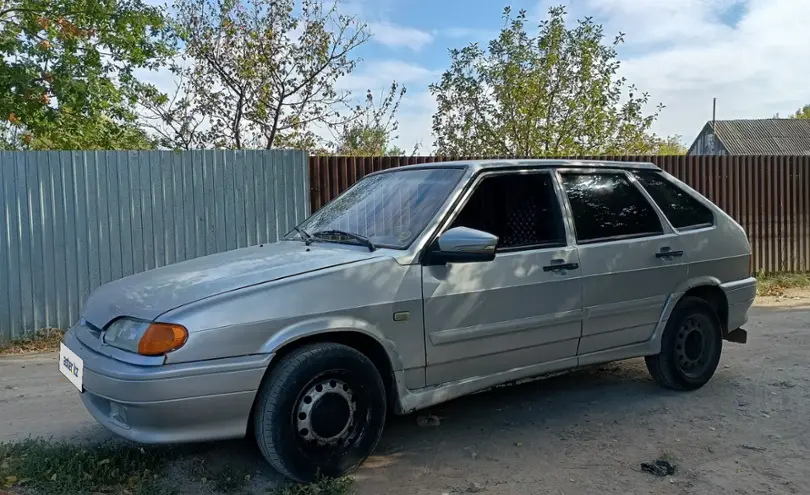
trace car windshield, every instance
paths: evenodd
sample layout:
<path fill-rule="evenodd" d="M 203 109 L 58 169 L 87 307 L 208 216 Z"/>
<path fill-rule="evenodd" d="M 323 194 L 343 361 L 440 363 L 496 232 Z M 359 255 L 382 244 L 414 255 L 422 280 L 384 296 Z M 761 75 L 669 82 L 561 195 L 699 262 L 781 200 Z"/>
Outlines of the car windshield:
<path fill-rule="evenodd" d="M 404 249 L 417 237 L 447 198 L 463 174 L 463 170 L 456 168 L 432 168 L 404 170 L 372 175 L 362 179 L 334 200 L 316 212 L 289 234 L 287 238 L 300 238 L 323 241 L 362 243 L 362 238 L 366 238 L 371 246 Z"/>

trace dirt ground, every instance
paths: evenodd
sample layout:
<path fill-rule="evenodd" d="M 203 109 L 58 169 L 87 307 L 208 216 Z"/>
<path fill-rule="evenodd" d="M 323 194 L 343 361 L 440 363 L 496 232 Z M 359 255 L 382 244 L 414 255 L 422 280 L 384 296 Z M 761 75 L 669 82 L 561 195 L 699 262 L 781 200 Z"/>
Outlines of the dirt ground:
<path fill-rule="evenodd" d="M 431 495 L 477 493 L 504 495 L 617 493 L 644 494 L 717 494 L 810 493 L 810 291 L 794 291 L 781 298 L 761 298 L 751 313 L 748 345 L 725 343 L 723 357 L 714 379 L 701 390 L 684 394 L 656 387 L 640 359 L 606 365 L 601 368 L 487 392 L 453 401 L 428 412 L 440 418 L 439 426 L 418 426 L 417 415 L 390 418 L 377 453 L 355 474 L 355 489 L 359 495 Z M 0 358 L 0 441 L 17 440 L 30 435 L 82 441 L 105 438 L 109 435 L 86 414 L 74 390 L 56 374 L 54 355 Z M 201 492 L 192 475 L 195 465 L 242 464 L 252 475 L 248 488 L 259 493 L 279 482 L 279 477 L 263 465 L 255 448 L 247 440 L 184 447 L 183 460 L 171 469 L 173 482 L 189 493 Z M 664 457 L 678 466 L 674 475 L 659 478 L 641 471 L 640 464 Z"/>

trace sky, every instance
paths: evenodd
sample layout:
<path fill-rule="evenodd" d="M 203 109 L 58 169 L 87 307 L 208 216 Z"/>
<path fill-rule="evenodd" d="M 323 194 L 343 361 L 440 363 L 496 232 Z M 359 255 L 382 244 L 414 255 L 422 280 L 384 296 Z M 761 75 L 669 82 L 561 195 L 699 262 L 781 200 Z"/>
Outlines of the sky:
<path fill-rule="evenodd" d="M 397 118 L 400 123 L 396 144 L 408 151 L 421 142 L 420 154 L 429 154 L 432 149 L 431 118 L 437 106 L 427 87 L 438 80 L 451 61 L 447 51 L 477 41 L 483 44 L 497 35 L 502 25 L 502 8 L 509 4 L 514 12 L 525 8 L 536 25 L 552 5 L 566 5 L 570 22 L 587 15 L 604 26 L 608 41 L 620 31 L 625 33 L 625 42 L 619 49 L 620 75 L 650 96 L 650 113 L 659 102 L 666 105 L 652 130 L 660 135 L 681 135 L 683 144 L 689 145 L 712 114 L 712 98 L 717 98 L 717 119 L 769 118 L 777 114 L 784 116 L 810 102 L 810 0 L 393 0 L 343 0 L 343 9 L 367 22 L 374 36 L 354 53 L 362 59 L 355 71 L 338 82 L 340 88 L 355 91 L 360 97 L 370 88 L 378 94 L 396 80 L 408 88 Z"/>

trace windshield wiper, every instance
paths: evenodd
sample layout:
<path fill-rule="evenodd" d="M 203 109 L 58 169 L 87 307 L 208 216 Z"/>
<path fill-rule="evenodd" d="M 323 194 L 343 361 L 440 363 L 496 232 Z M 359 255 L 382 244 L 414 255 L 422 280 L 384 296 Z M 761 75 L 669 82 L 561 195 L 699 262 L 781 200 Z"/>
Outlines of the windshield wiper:
<path fill-rule="evenodd" d="M 304 242 L 307 246 L 311 244 L 313 241 L 313 236 L 304 230 L 297 226 L 295 226 L 294 229 L 301 237 Z"/>
<path fill-rule="evenodd" d="M 368 238 L 359 234 L 338 230 L 333 229 L 329 230 L 318 231 L 312 234 L 312 236 L 327 235 L 339 235 L 348 237 L 355 240 L 369 248 L 369 251 L 375 251 L 376 247 Z"/>

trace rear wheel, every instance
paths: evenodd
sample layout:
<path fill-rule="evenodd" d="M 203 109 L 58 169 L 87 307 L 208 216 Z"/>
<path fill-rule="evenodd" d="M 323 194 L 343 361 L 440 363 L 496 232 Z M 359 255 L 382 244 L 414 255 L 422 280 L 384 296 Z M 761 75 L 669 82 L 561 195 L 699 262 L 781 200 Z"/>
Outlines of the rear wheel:
<path fill-rule="evenodd" d="M 710 305 L 702 299 L 689 296 L 682 299 L 673 311 L 663 333 L 661 351 L 658 355 L 645 357 L 647 368 L 654 379 L 663 387 L 679 390 L 692 390 L 702 387 L 711 379 L 718 365 L 722 349 L 722 336 L 720 323 L 718 317 Z"/>
<path fill-rule="evenodd" d="M 309 482 L 320 476 L 338 477 L 354 469 L 370 455 L 378 443 L 385 422 L 386 396 L 384 385 L 377 369 L 369 359 L 351 347 L 333 343 L 322 343 L 305 346 L 284 357 L 270 372 L 263 383 L 254 415 L 255 437 L 262 453 L 269 463 L 283 475 L 300 482 Z"/>

